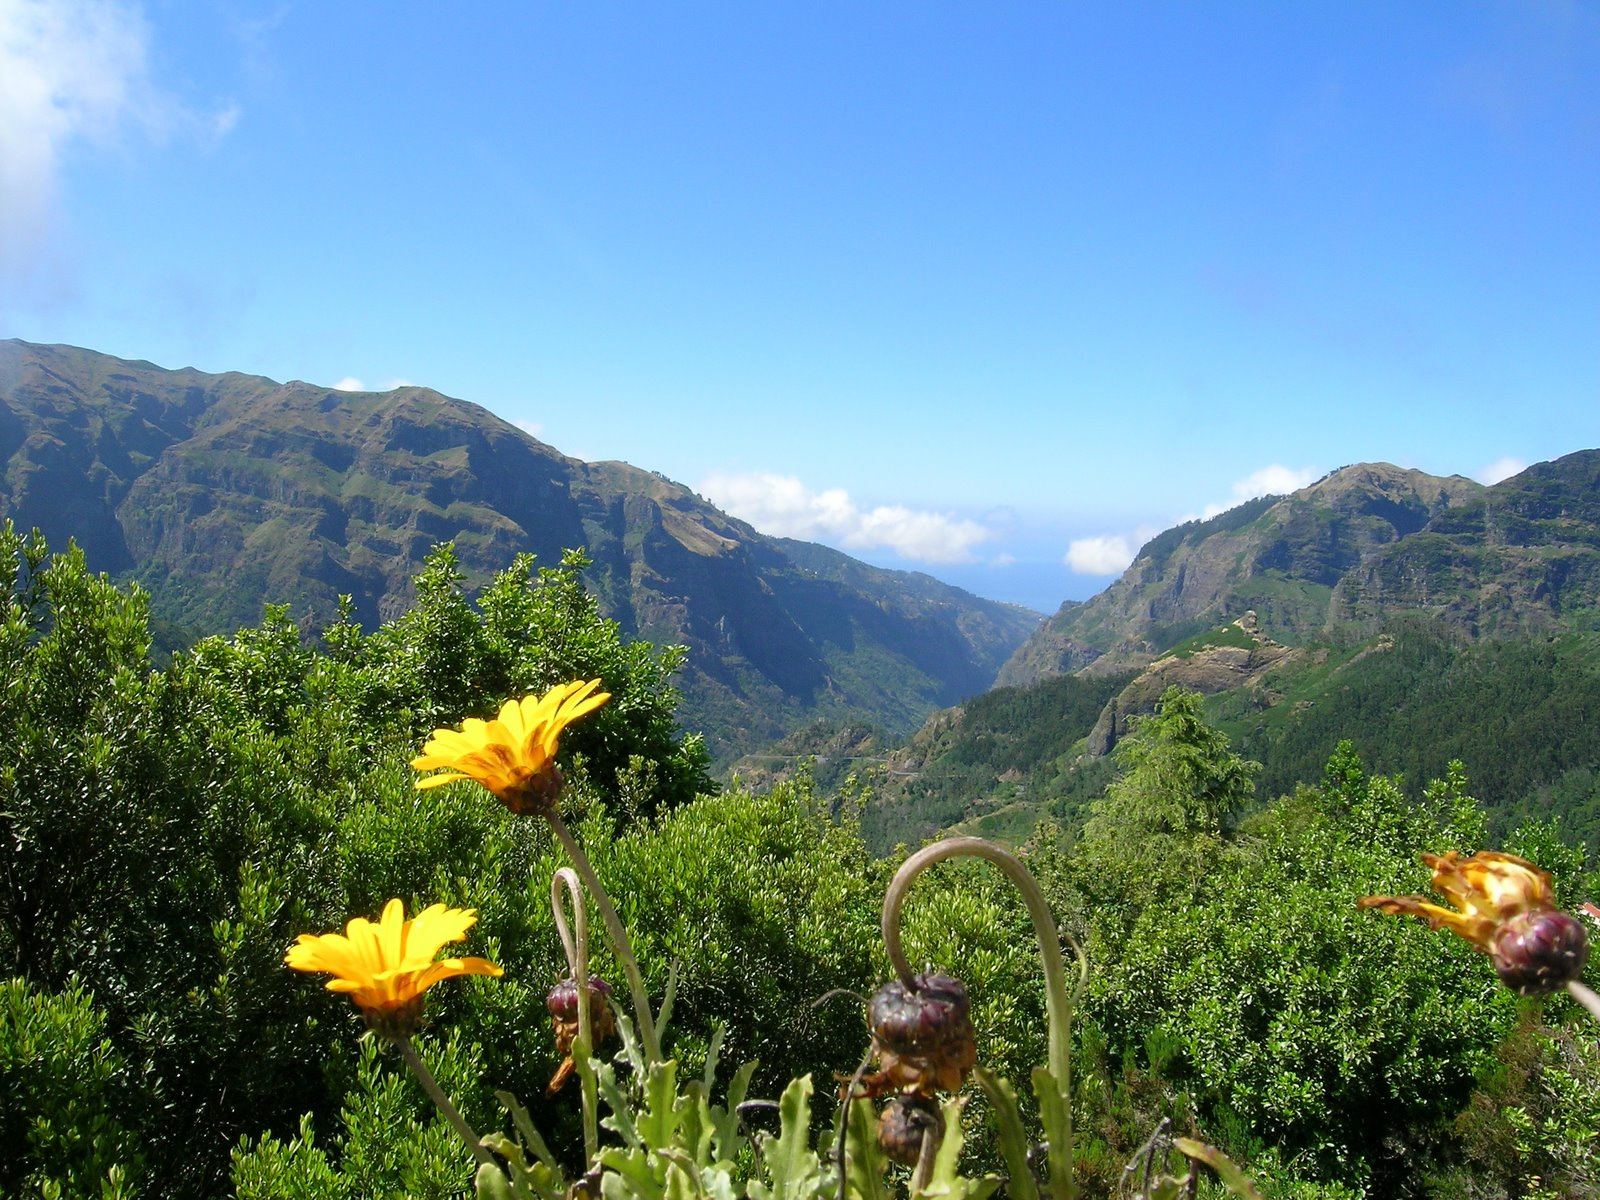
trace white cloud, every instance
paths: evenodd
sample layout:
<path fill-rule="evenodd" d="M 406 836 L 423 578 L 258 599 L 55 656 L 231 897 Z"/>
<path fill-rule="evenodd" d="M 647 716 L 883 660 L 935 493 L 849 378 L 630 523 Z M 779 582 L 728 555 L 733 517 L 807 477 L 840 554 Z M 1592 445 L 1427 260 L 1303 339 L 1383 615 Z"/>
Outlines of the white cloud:
<path fill-rule="evenodd" d="M 50 3 L 46 0 L 0 0 L 0 248 L 0 264 L 16 271 L 26 265 L 20 257 L 48 231 L 56 205 L 59 160 L 64 146 L 78 137 L 105 138 L 116 125 L 145 76 L 145 31 L 137 15 L 129 10 L 91 1 Z"/>
<path fill-rule="evenodd" d="M 858 550 L 889 548 L 908 560 L 935 563 L 971 562 L 973 547 L 994 535 L 980 523 L 896 505 L 861 509 L 843 488 L 812 492 L 798 478 L 766 472 L 736 474 L 718 472 L 701 481 L 698 490 L 716 505 L 769 534 L 822 542 Z"/>
<path fill-rule="evenodd" d="M 1112 534 L 1072 540 L 1064 560 L 1066 564 L 1074 573 L 1089 575 L 1115 575 L 1126 569 L 1132 562 L 1137 550 L 1129 536 Z"/>
<path fill-rule="evenodd" d="M 542 438 L 544 427 L 541 423 L 523 420 L 516 420 L 512 423 L 523 431 L 536 438 Z"/>
<path fill-rule="evenodd" d="M 23 279 L 39 267 L 36 259 L 58 211 L 60 161 L 67 146 L 82 139 L 107 145 L 130 125 L 158 138 L 177 128 L 206 139 L 225 135 L 238 120 L 238 109 L 231 105 L 211 114 L 190 113 L 155 85 L 147 68 L 149 32 L 138 6 L 119 0 L 0 0 L 0 270 Z"/>
<path fill-rule="evenodd" d="M 1073 540 L 1063 561 L 1075 574 L 1104 576 L 1119 574 L 1129 566 L 1144 543 L 1162 531 L 1157 526 L 1143 526 L 1127 533 L 1111 533 Z M 1294 469 L 1273 463 L 1232 484 L 1232 497 L 1229 501 L 1209 504 L 1199 513 L 1191 513 L 1175 518 L 1173 525 L 1195 520 L 1207 520 L 1258 496 L 1287 494 L 1307 486 L 1323 475 L 1319 469 L 1310 467 Z"/>
<path fill-rule="evenodd" d="M 1254 498 L 1267 495 L 1285 495 L 1301 489 L 1316 481 L 1323 473 L 1320 469 L 1309 467 L 1294 469 L 1273 463 L 1232 484 L 1232 498 L 1225 502 L 1205 505 L 1199 519 L 1209 519 Z M 1179 520 L 1192 520 L 1194 516 L 1187 516 Z"/>
<path fill-rule="evenodd" d="M 361 392 L 366 390 L 363 381 L 357 377 L 347 376 L 332 385 L 333 390 L 352 392 Z"/>
<path fill-rule="evenodd" d="M 395 390 L 404 387 L 411 387 L 416 385 L 412 381 L 404 378 L 397 377 L 392 379 L 385 385 L 384 390 L 389 391 Z"/>
<path fill-rule="evenodd" d="M 1511 456 L 1503 456 L 1474 472 L 1473 478 L 1486 485 L 1492 485 L 1521 472 L 1529 465 L 1525 460 Z"/>
<path fill-rule="evenodd" d="M 1141 547 L 1161 531 L 1158 527 L 1142 525 L 1129 532 L 1105 534 L 1071 541 L 1063 562 L 1076 574 L 1108 576 L 1119 574 L 1131 564 Z"/>

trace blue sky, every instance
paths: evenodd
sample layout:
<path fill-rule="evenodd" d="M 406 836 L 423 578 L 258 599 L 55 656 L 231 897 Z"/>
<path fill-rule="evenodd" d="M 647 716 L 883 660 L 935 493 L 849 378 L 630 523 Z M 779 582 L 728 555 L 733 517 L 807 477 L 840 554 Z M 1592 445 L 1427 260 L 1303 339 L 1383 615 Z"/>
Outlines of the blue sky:
<path fill-rule="evenodd" d="M 411 381 L 481 404 L 569 454 L 661 470 L 770 532 L 810 538 L 1044 610 L 1105 587 L 1144 538 L 1178 521 L 1370 459 L 1493 480 L 1525 464 L 1600 444 L 1600 7 L 1593 3 L 1051 4 L 433 4 L 0 1 L 0 336 L 68 343 L 158 363 L 378 390 Z"/>

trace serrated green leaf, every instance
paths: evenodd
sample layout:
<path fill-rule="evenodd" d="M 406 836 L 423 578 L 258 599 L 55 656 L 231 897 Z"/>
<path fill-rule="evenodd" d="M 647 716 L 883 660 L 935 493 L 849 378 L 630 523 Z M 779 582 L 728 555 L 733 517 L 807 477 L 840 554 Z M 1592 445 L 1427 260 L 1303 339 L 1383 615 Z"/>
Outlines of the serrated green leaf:
<path fill-rule="evenodd" d="M 1077 1190 L 1073 1176 L 1073 1141 L 1070 1103 L 1063 1095 L 1055 1078 L 1048 1068 L 1041 1066 L 1032 1070 L 1031 1079 L 1040 1108 L 1042 1129 L 1049 1147 L 1049 1189 L 1053 1200 L 1072 1200 Z"/>
<path fill-rule="evenodd" d="M 488 1162 L 480 1164 L 475 1176 L 474 1183 L 475 1194 L 480 1200 L 515 1200 L 509 1180 L 504 1172 L 495 1164 Z"/>
<path fill-rule="evenodd" d="M 676 1106 L 677 1126 L 674 1141 L 696 1164 L 709 1164 L 711 1144 L 714 1131 L 714 1120 L 703 1083 L 695 1081 L 687 1085 Z"/>
<path fill-rule="evenodd" d="M 1009 1082 L 986 1068 L 979 1066 L 974 1068 L 973 1075 L 987 1096 L 997 1119 L 1000 1148 L 1008 1172 L 1007 1193 L 1009 1200 L 1039 1200 L 1037 1186 L 1027 1160 L 1029 1146 L 1015 1090 Z"/>
<path fill-rule="evenodd" d="M 638 1149 L 643 1147 L 644 1143 L 636 1125 L 630 1104 L 617 1082 L 614 1068 L 608 1063 L 596 1070 L 597 1086 L 611 1113 L 601 1122 L 605 1127 L 619 1134 L 630 1148 Z"/>
<path fill-rule="evenodd" d="M 554 1170 L 557 1165 L 554 1157 L 534 1125 L 529 1114 L 513 1094 L 507 1091 L 499 1090 L 493 1093 L 511 1117 L 524 1146 L 542 1162 Z"/>
<path fill-rule="evenodd" d="M 813 1085 L 810 1074 L 791 1080 L 780 1098 L 780 1133 L 776 1136 L 764 1135 L 759 1139 L 767 1182 L 752 1180 L 748 1189 L 753 1200 L 806 1200 L 814 1194 L 822 1176 L 820 1160 L 811 1148 L 809 1131 Z"/>
<path fill-rule="evenodd" d="M 679 1119 L 676 1079 L 677 1060 L 668 1060 L 651 1066 L 645 1078 L 645 1100 L 644 1111 L 637 1123 L 639 1134 L 651 1150 L 663 1150 L 672 1146 Z"/>
<path fill-rule="evenodd" d="M 849 1112 L 844 1144 L 845 1178 L 847 1196 L 859 1200 L 889 1200 L 890 1193 L 885 1180 L 888 1161 L 877 1141 L 876 1118 L 872 1105 L 867 1100 L 855 1099 L 848 1106 Z"/>
<path fill-rule="evenodd" d="M 744 1102 L 751 1079 L 758 1064 L 753 1060 L 744 1064 L 735 1074 L 730 1084 L 725 1108 L 711 1107 L 711 1120 L 714 1127 L 713 1140 L 715 1162 L 734 1162 L 745 1143 L 737 1108 Z"/>
<path fill-rule="evenodd" d="M 644 1149 L 612 1147 L 600 1151 L 599 1162 L 605 1170 L 601 1174 L 602 1192 L 607 1200 L 663 1200 L 665 1193 L 665 1161 Z"/>
<path fill-rule="evenodd" d="M 1190 1159 L 1204 1164 L 1216 1173 L 1225 1187 L 1236 1195 L 1248 1200 L 1261 1200 L 1261 1195 L 1244 1171 L 1218 1148 L 1186 1137 L 1173 1138 L 1172 1146 Z"/>
<path fill-rule="evenodd" d="M 512 1200 L 562 1200 L 566 1190 L 564 1177 L 556 1166 L 539 1161 L 529 1164 L 525 1157 L 523 1147 L 503 1134 L 497 1132 L 486 1136 L 482 1140 L 486 1147 L 506 1161 L 506 1170 L 509 1174 L 507 1185 Z M 475 1183 L 480 1195 L 485 1186 L 494 1187 L 494 1181 L 483 1177 L 484 1167 L 480 1167 Z"/>
<path fill-rule="evenodd" d="M 936 1153 L 927 1184 L 912 1194 L 927 1200 L 984 1200 L 998 1189 L 1003 1181 L 992 1175 L 975 1178 L 962 1175 L 959 1170 L 960 1155 L 964 1144 L 963 1111 L 967 1102 L 965 1098 L 952 1098 L 943 1105 L 941 1112 L 945 1127 L 945 1134 Z"/>
<path fill-rule="evenodd" d="M 718 1022 L 714 1026 L 707 1053 L 705 1066 L 702 1077 L 706 1096 L 710 1095 L 714 1087 L 716 1070 L 719 1062 L 721 1048 L 726 1034 L 726 1023 Z"/>
<path fill-rule="evenodd" d="M 658 1044 L 665 1045 L 666 1033 L 674 1007 L 679 965 L 678 960 L 672 960 L 669 964 L 668 976 L 663 999 L 655 1020 Z"/>
<path fill-rule="evenodd" d="M 666 1200 L 699 1200 L 702 1194 L 698 1181 L 698 1173 L 694 1163 L 687 1161 L 686 1156 L 675 1154 L 666 1159 Z"/>

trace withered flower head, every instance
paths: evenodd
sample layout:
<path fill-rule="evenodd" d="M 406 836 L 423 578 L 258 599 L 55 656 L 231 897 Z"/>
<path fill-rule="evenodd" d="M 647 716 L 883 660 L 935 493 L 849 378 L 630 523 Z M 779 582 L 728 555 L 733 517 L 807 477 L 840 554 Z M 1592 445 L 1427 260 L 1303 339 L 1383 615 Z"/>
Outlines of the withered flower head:
<path fill-rule="evenodd" d="M 945 1124 L 938 1106 L 933 1100 L 919 1095 L 897 1095 L 891 1099 L 880 1114 L 877 1125 L 877 1138 L 880 1146 L 892 1161 L 907 1166 L 916 1166 L 921 1156 L 925 1136 L 931 1137 L 936 1148 L 944 1136 Z"/>
<path fill-rule="evenodd" d="M 427 789 L 463 779 L 473 779 L 497 796 L 512 812 L 520 815 L 552 812 L 564 780 L 554 760 L 560 735 L 567 725 L 603 705 L 611 694 L 597 691 L 599 680 L 558 685 L 541 696 L 506 701 L 493 721 L 467 718 L 460 729 L 436 728 L 410 766 L 419 771 L 448 768 L 446 772 L 417 780 L 416 788 Z"/>
<path fill-rule="evenodd" d="M 867 1094 L 880 1095 L 896 1092 L 930 1097 L 937 1091 L 957 1091 L 976 1060 L 976 1043 L 965 986 L 953 977 L 939 973 L 926 973 L 915 976 L 910 989 L 897 979 L 878 989 L 870 1000 L 868 1017 L 880 1070 L 862 1079 Z"/>
<path fill-rule="evenodd" d="M 579 990 L 576 981 L 570 977 L 560 981 L 547 992 L 546 1003 L 552 1018 L 557 1052 L 565 1056 L 547 1087 L 547 1094 L 553 1095 L 563 1088 L 576 1067 L 571 1052 L 579 1033 Z M 609 1005 L 612 989 L 604 979 L 597 975 L 591 975 L 586 989 L 591 1033 L 592 1048 L 597 1047 L 616 1034 L 615 1017 Z"/>
<path fill-rule="evenodd" d="M 1449 909 L 1415 896 L 1368 896 L 1359 901 L 1360 907 L 1419 918 L 1434 928 L 1448 928 L 1489 956 L 1503 982 L 1522 995 L 1542 995 L 1555 991 L 1580 975 L 1588 954 L 1588 938 L 1579 920 L 1556 908 L 1550 876 L 1534 864 L 1515 855 L 1483 850 L 1464 860 L 1454 851 L 1439 856 L 1424 854 L 1423 859 L 1433 870 L 1433 887 L 1456 907 Z"/>

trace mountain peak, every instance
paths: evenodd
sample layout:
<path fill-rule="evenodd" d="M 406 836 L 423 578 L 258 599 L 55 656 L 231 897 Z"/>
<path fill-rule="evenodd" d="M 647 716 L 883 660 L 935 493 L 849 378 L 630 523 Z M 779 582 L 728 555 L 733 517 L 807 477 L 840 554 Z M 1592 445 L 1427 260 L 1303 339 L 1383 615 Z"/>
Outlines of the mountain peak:
<path fill-rule="evenodd" d="M 1525 515 L 1551 508 L 1536 497 L 1551 488 L 1563 491 L 1569 507 L 1592 493 L 1600 461 L 1571 455 L 1550 472 L 1533 469 L 1493 489 L 1459 475 L 1440 477 L 1382 462 L 1347 465 L 1288 495 L 1254 499 L 1211 519 L 1179 525 L 1148 541 L 1126 572 L 1101 595 L 1051 617 L 1001 670 L 999 683 L 1018 686 L 1060 672 L 1087 670 L 1098 674 L 1143 669 L 1163 651 L 1185 638 L 1254 609 L 1265 632 L 1292 645 L 1344 623 L 1367 627 L 1392 610 L 1446 612 L 1438 601 L 1441 589 L 1455 595 L 1467 587 L 1472 565 L 1443 554 L 1437 539 L 1454 537 L 1460 545 L 1531 535 L 1551 543 L 1558 531 Z M 1518 603 L 1514 623 L 1545 623 L 1545 599 Z M 1474 599 L 1453 610 L 1475 636 L 1477 619 L 1462 615 L 1480 601 Z M 1420 563 L 1407 556 L 1431 548 Z"/>
<path fill-rule="evenodd" d="M 568 548 L 583 548 L 594 563 L 585 581 L 627 634 L 688 647 L 684 717 L 724 760 L 819 716 L 866 720 L 892 731 L 910 731 L 931 711 L 989 688 L 1000 665 L 1036 625 L 1038 616 L 911 573 L 877 570 L 833 551 L 764 536 L 662 475 L 621 463 L 571 459 L 477 405 L 419 386 L 358 393 L 246 375 L 174 371 L 67 346 L 37 346 L 0 341 L 0 516 L 41 529 L 54 549 L 75 538 L 93 568 L 136 578 L 151 592 L 153 610 L 168 621 L 205 634 L 259 621 L 264 601 L 290 603 L 311 629 L 333 620 L 341 593 L 354 597 L 356 617 L 371 626 L 402 611 L 411 602 L 413 577 L 434 545 L 450 540 L 471 585 L 481 585 L 523 552 L 553 566 Z"/>

